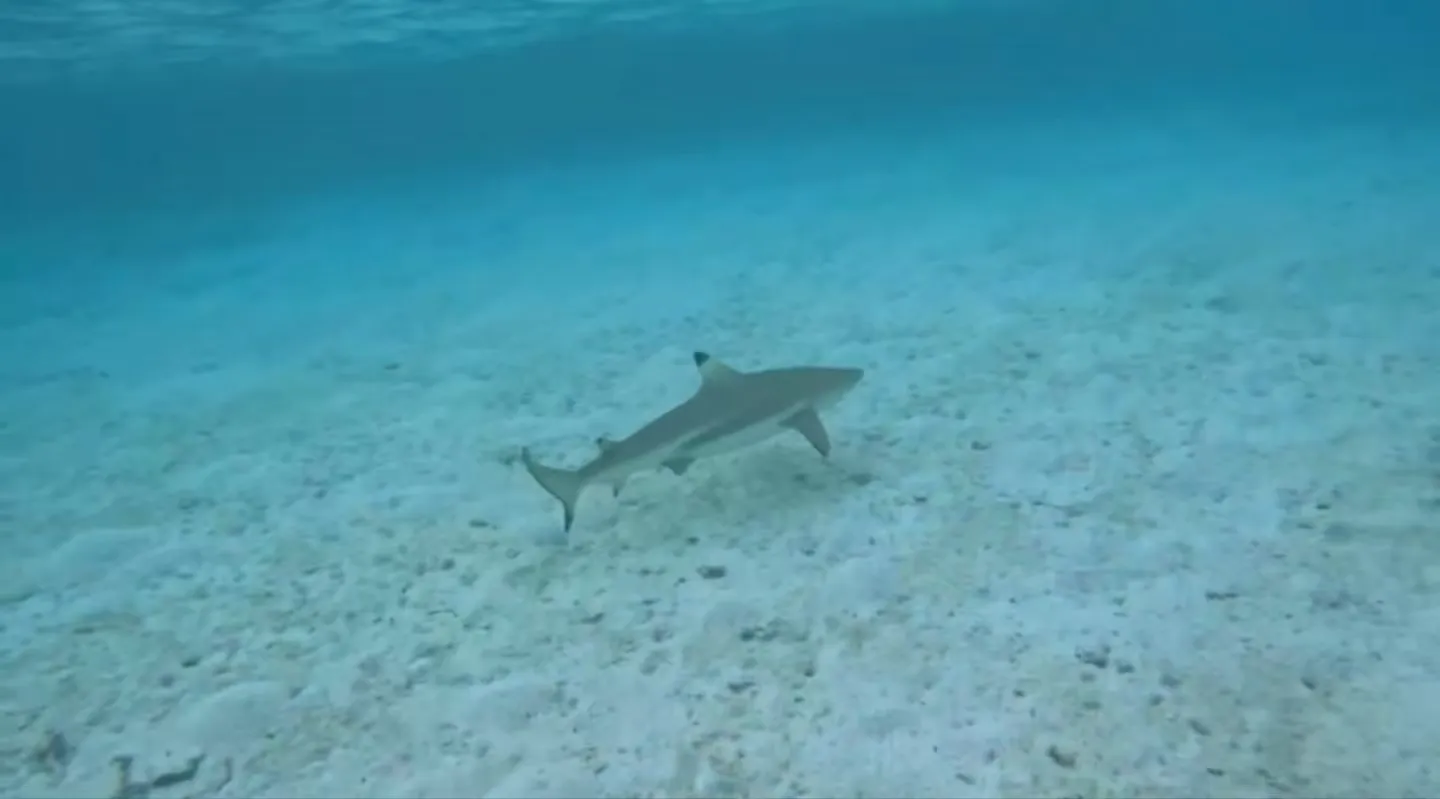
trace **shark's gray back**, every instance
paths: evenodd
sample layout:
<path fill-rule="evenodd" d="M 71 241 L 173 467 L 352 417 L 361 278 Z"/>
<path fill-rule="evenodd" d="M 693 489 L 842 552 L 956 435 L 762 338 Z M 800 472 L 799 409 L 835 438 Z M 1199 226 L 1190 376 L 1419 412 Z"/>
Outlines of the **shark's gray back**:
<path fill-rule="evenodd" d="M 818 367 L 791 367 L 751 372 L 739 372 L 723 382 L 706 382 L 686 401 L 667 411 L 626 438 L 607 445 L 594 460 L 582 467 L 583 471 L 592 475 L 606 472 L 618 464 L 638 460 L 657 450 L 678 446 L 681 452 L 699 447 L 735 434 L 786 411 L 819 404 L 858 381 L 859 370 Z"/>

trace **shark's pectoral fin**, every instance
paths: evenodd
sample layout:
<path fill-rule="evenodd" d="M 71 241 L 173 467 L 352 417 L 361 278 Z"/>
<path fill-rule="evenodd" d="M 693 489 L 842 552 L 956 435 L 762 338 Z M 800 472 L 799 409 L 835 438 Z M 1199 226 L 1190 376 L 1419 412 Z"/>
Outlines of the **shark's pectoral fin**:
<path fill-rule="evenodd" d="M 597 447 L 602 453 L 614 447 L 616 442 L 608 437 L 602 436 L 596 438 L 595 441 Z"/>
<path fill-rule="evenodd" d="M 816 411 L 812 409 L 805 409 L 786 419 L 783 425 L 795 430 L 805 437 L 815 450 L 824 457 L 828 457 L 831 449 L 831 444 L 828 433 Z"/>
<path fill-rule="evenodd" d="M 626 478 L 621 478 L 612 483 L 612 495 L 614 498 L 618 498 L 626 484 Z"/>
<path fill-rule="evenodd" d="M 662 466 L 676 475 L 683 475 L 690 467 L 694 462 L 694 458 L 680 457 L 676 457 L 663 463 Z"/>

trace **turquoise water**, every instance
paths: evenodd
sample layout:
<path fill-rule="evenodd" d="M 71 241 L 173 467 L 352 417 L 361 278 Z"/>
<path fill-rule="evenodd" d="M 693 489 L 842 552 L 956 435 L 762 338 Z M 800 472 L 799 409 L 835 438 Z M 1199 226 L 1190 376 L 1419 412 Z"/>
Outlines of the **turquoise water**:
<path fill-rule="evenodd" d="M 598 3 L 411 6 L 269 4 L 255 9 L 68 6 L 0 13 L 0 711 L 5 721 L 0 796 L 209 795 L 213 796 L 1412 796 L 1440 790 L 1440 309 L 1440 8 L 1424 2 L 1067 2 L 648 6 Z M 557 504 L 519 465 L 520 448 L 573 469 L 696 391 L 695 350 L 747 371 L 795 365 L 863 367 L 865 381 L 821 415 L 834 449 L 825 459 L 790 430 L 739 452 L 585 491 L 568 536 Z"/>

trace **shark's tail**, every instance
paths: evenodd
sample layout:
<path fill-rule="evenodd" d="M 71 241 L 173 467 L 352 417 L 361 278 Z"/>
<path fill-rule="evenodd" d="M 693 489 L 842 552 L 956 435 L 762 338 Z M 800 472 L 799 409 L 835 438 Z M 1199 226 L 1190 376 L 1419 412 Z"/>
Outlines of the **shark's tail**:
<path fill-rule="evenodd" d="M 521 459 L 526 469 L 541 487 L 562 503 L 564 514 L 564 529 L 567 533 L 573 524 L 576 504 L 581 491 L 586 484 L 578 471 L 568 470 L 544 466 L 534 460 L 528 449 L 521 449 Z"/>

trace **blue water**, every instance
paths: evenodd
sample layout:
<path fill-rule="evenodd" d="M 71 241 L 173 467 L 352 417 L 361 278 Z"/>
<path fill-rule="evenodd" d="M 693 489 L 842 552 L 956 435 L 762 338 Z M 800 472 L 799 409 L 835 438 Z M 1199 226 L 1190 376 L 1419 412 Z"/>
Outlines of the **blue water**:
<path fill-rule="evenodd" d="M 1440 785 L 1440 256 L 1440 7 L 1422 0 L 1012 3 L 646 6 L 603 0 L 587 4 L 499 4 L 489 15 L 441 3 L 390 13 L 376 4 L 114 9 L 95 4 L 0 11 L 0 699 L 2 796 L 177 795 L 252 796 L 1419 796 Z M 695 392 L 697 349 L 744 371 L 805 364 L 863 367 L 863 383 L 822 416 L 834 448 L 826 460 L 789 431 L 735 454 L 585 492 L 568 536 L 558 506 L 518 465 L 518 450 L 572 468 Z"/>

